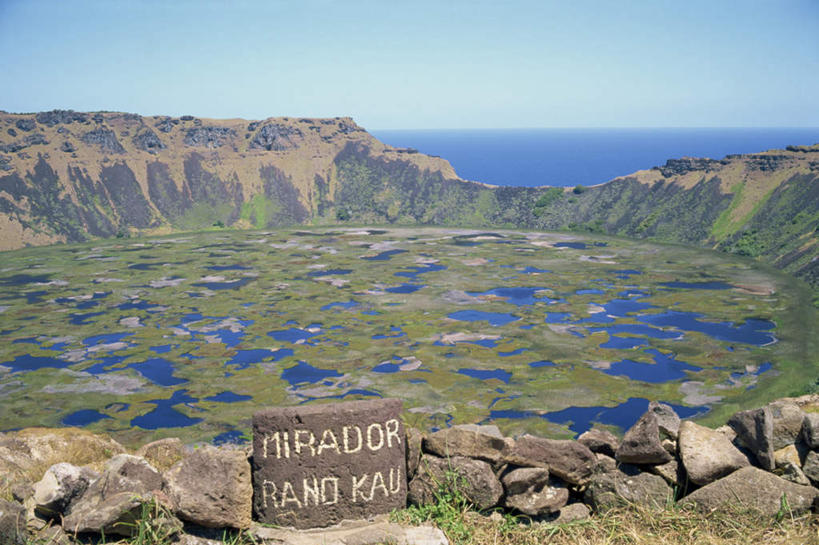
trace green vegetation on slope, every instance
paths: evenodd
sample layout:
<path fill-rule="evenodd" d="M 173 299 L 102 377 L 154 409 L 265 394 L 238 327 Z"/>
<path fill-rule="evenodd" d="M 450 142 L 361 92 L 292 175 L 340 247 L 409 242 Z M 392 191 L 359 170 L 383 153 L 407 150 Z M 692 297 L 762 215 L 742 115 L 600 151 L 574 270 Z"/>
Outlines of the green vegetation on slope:
<path fill-rule="evenodd" d="M 108 113 L 90 114 L 54 111 L 33 115 L 0 114 L 0 173 L 0 249 L 57 241 L 75 242 L 137 231 L 206 228 L 215 224 L 272 227 L 309 223 L 421 224 L 573 230 L 686 243 L 745 255 L 771 263 L 819 287 L 819 146 L 800 146 L 781 151 L 727 157 L 721 160 L 675 159 L 660 167 L 591 187 L 560 188 L 496 187 L 460 180 L 444 160 L 385 146 L 345 118 L 319 120 L 282 118 L 253 122 Z"/>

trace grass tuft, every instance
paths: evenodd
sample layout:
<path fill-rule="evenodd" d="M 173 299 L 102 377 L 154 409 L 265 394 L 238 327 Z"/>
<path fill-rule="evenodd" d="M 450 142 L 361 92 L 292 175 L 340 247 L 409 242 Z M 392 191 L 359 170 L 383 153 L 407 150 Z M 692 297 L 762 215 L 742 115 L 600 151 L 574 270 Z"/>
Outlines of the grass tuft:
<path fill-rule="evenodd" d="M 562 524 L 533 520 L 526 517 L 500 516 L 484 516 L 477 513 L 458 509 L 463 505 L 451 496 L 441 495 L 441 499 L 449 501 L 449 505 L 414 507 L 393 513 L 392 520 L 409 523 L 430 522 L 440 528 L 453 544 L 488 545 L 606 545 L 791 545 L 819 545 L 819 517 L 812 515 L 794 516 L 784 498 L 780 512 L 774 519 L 762 517 L 752 511 L 737 509 L 731 512 L 699 512 L 693 509 L 671 506 L 658 510 L 632 505 L 615 508 L 589 519 Z"/>

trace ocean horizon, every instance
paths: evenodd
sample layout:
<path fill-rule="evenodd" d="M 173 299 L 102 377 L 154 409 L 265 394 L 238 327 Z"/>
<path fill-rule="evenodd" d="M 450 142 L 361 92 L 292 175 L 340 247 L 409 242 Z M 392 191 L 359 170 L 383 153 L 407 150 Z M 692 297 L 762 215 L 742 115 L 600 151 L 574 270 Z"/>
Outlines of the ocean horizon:
<path fill-rule="evenodd" d="M 663 165 L 668 160 L 687 156 L 720 159 L 728 155 L 760 152 L 772 149 L 783 149 L 789 145 L 810 145 L 819 143 L 819 127 L 813 128 L 580 128 L 377 130 L 369 131 L 379 140 L 396 147 L 413 148 L 423 153 L 447 158 L 461 178 L 501 186 L 559 186 L 596 185 L 637 171 Z"/>

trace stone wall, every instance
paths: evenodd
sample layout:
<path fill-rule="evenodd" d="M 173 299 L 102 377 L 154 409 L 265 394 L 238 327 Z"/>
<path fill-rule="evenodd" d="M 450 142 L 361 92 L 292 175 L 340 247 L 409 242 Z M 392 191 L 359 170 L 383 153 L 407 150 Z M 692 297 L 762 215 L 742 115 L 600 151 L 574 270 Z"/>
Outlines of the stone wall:
<path fill-rule="evenodd" d="M 407 503 L 420 504 L 435 502 L 442 487 L 457 487 L 478 510 L 502 509 L 538 520 L 562 522 L 584 518 L 622 504 L 635 503 L 660 509 L 677 502 L 705 510 L 749 508 L 771 517 L 785 505 L 795 514 L 813 510 L 819 490 L 819 396 L 778 400 L 758 409 L 735 413 L 724 426 L 714 430 L 690 421 L 681 421 L 670 407 L 656 402 L 621 439 L 606 430 L 592 429 L 574 440 L 554 440 L 534 436 L 504 437 L 495 426 L 461 425 L 429 433 L 401 428 L 400 436 L 406 449 Z M 177 439 L 162 439 L 129 453 L 113 440 L 76 429 L 31 429 L 0 434 L 0 490 L 7 499 L 0 500 L 0 543 L 24 543 L 33 536 L 51 539 L 50 543 L 71 543 L 74 535 L 130 536 L 146 512 L 151 512 L 153 531 L 192 544 L 187 533 L 229 528 L 249 530 L 260 542 L 282 540 L 282 535 L 253 521 L 253 453 L 250 447 L 186 447 Z M 409 530 L 383 523 L 376 535 L 408 541 Z M 444 540 L 439 531 L 431 542 Z M 434 528 L 422 531 L 427 540 Z M 350 532 L 345 526 L 337 531 Z"/>

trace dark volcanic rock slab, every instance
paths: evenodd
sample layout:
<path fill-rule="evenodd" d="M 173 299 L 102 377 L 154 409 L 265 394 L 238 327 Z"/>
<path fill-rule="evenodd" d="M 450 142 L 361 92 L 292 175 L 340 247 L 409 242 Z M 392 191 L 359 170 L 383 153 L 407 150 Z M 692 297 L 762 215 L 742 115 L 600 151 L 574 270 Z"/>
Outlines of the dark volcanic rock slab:
<path fill-rule="evenodd" d="M 253 420 L 253 462 L 254 510 L 260 522 L 304 528 L 332 525 L 344 519 L 357 519 L 405 507 L 407 494 L 405 449 L 406 437 L 400 414 L 403 405 L 398 398 L 303 407 L 272 408 L 255 413 Z"/>

